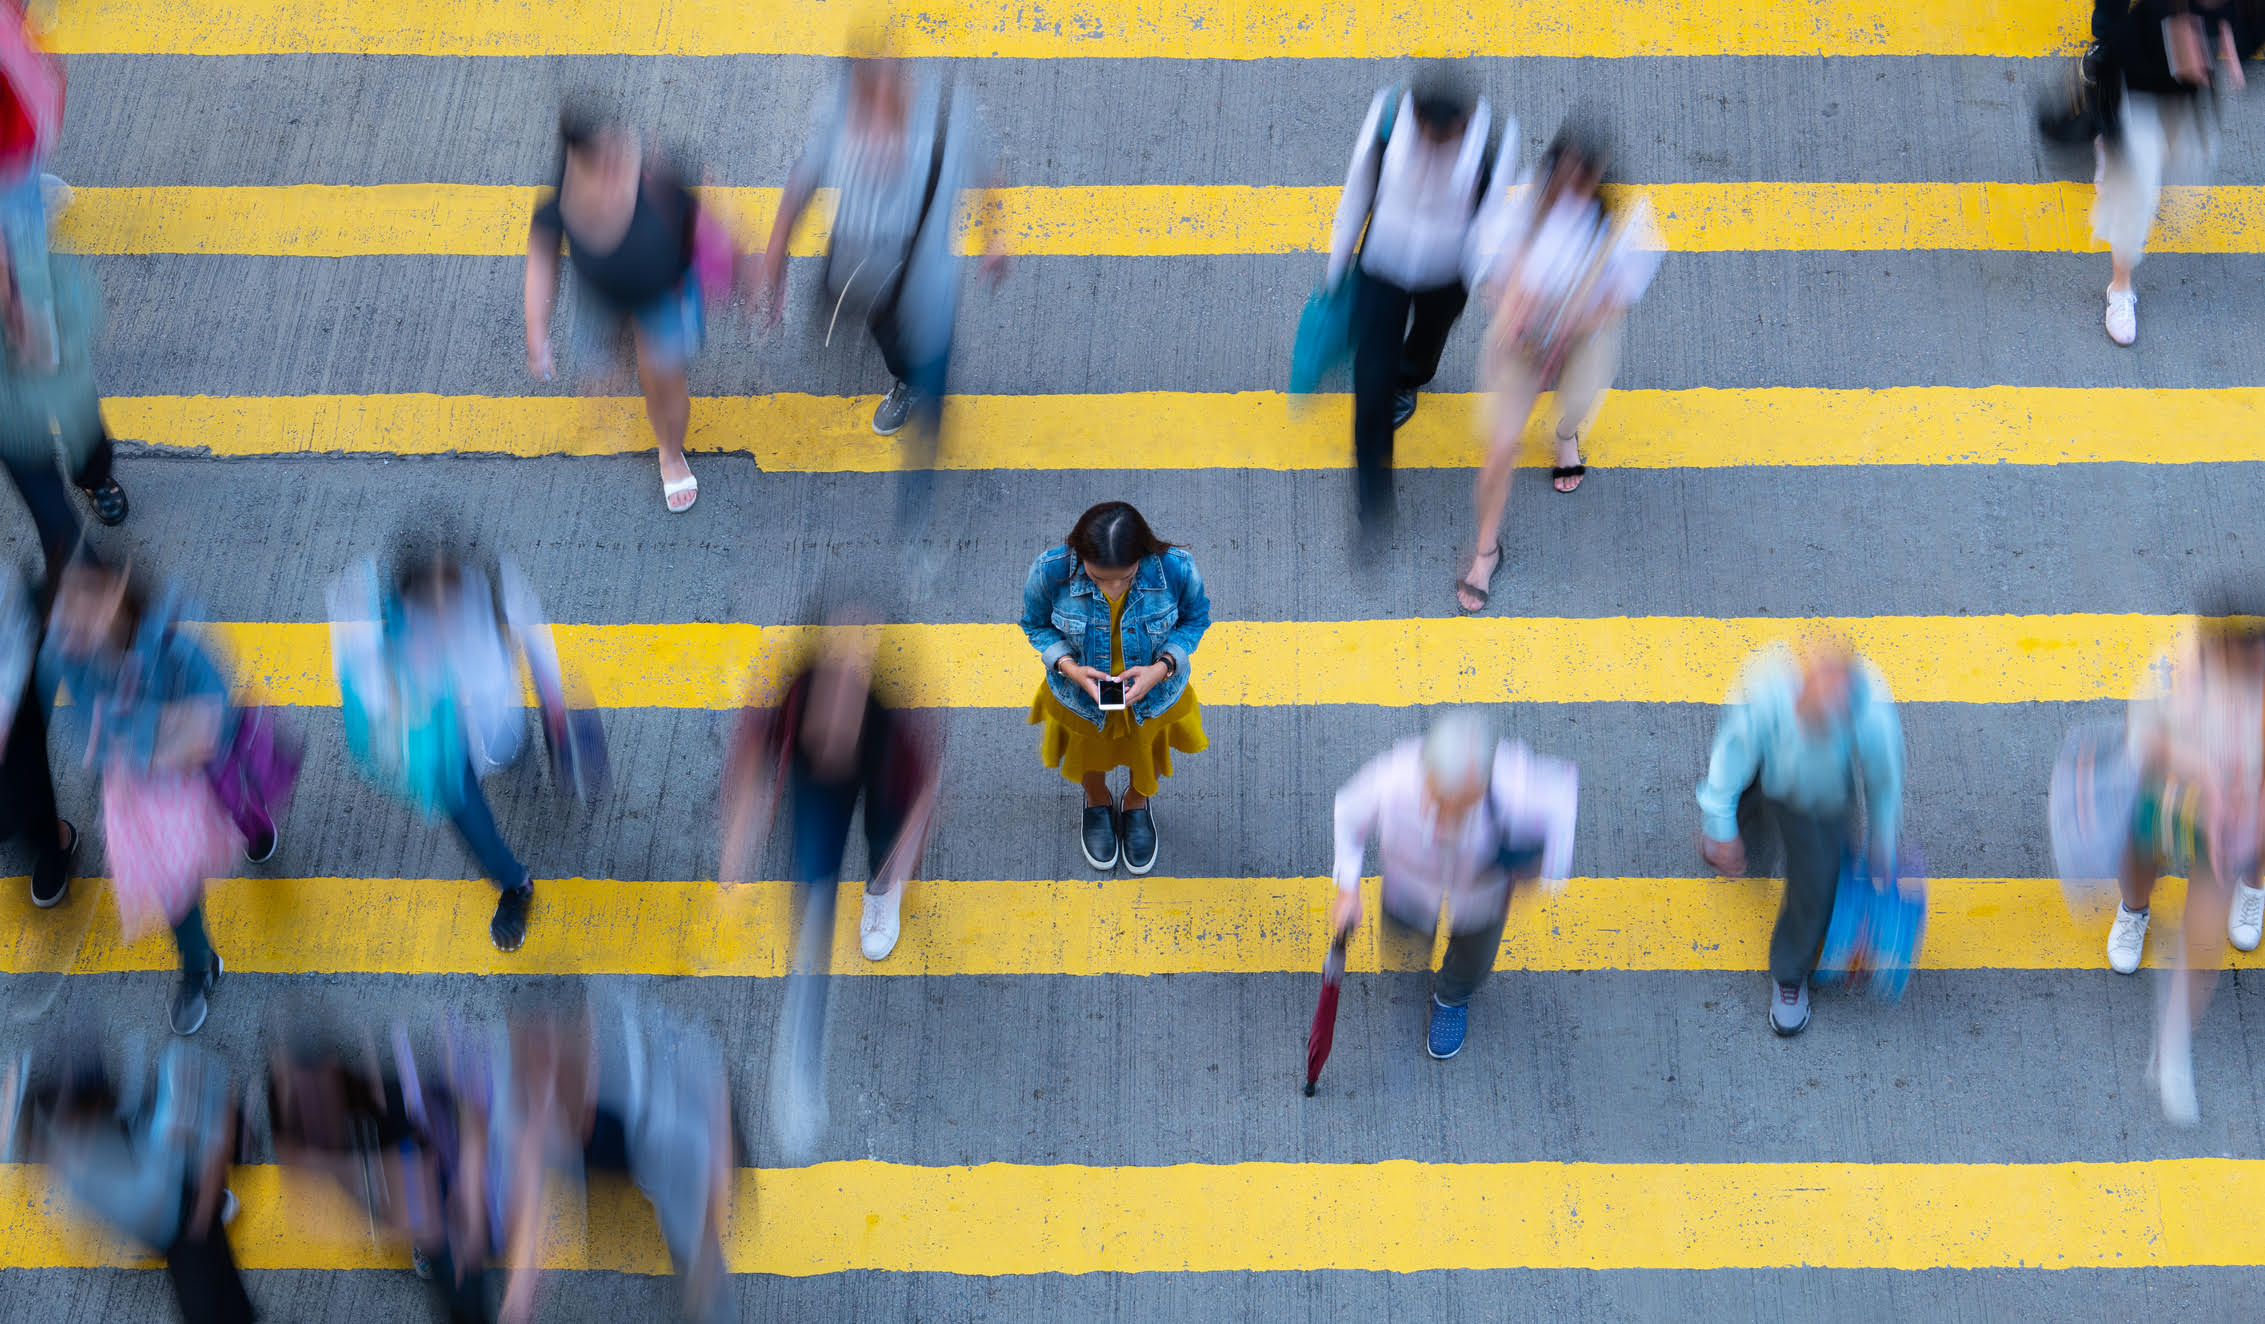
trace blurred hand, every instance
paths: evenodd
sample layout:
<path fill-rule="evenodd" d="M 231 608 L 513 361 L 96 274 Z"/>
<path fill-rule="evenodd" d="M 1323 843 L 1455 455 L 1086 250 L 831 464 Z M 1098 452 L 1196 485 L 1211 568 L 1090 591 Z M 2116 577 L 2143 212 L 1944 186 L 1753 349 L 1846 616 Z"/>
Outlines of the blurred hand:
<path fill-rule="evenodd" d="M 2165 20 L 2166 53 L 2170 70 L 2180 82 L 2198 86 L 2208 81 L 2208 66 L 2207 46 L 2199 17 L 2191 14 L 2182 14 Z"/>
<path fill-rule="evenodd" d="M 1128 704 L 1136 702 L 1161 683 L 1169 674 L 1169 669 L 1162 661 L 1142 667 L 1130 668 L 1115 679 L 1122 681 L 1125 685 L 1125 697 Z"/>
<path fill-rule="evenodd" d="M 1098 705 L 1100 698 L 1099 683 L 1104 680 L 1116 679 L 1104 672 L 1078 663 L 1074 658 L 1066 656 L 1057 663 L 1057 671 L 1085 690 Z"/>
<path fill-rule="evenodd" d="M 553 354 L 547 334 L 538 337 L 531 331 L 527 340 L 528 368 L 531 376 L 546 382 L 554 380 L 555 366 Z"/>
<path fill-rule="evenodd" d="M 2246 83 L 2230 24 L 2221 21 L 2219 28 L 2219 57 L 2226 69 L 2231 89 L 2237 92 L 2244 90 Z"/>
<path fill-rule="evenodd" d="M 1700 852 L 1707 863 L 1714 868 L 1720 876 L 1727 878 L 1744 877 L 1747 865 L 1746 852 L 1741 839 L 1735 838 L 1725 842 L 1719 842 L 1702 836 L 1700 840 Z"/>
<path fill-rule="evenodd" d="M 994 236 L 989 242 L 983 255 L 980 268 L 981 272 L 996 285 L 1003 281 L 1010 268 L 1010 257 L 1001 238 Z"/>
<path fill-rule="evenodd" d="M 1348 934 L 1357 929 L 1360 918 L 1360 896 L 1357 891 L 1339 891 L 1332 909 L 1331 929 L 1333 941 L 1336 935 Z"/>

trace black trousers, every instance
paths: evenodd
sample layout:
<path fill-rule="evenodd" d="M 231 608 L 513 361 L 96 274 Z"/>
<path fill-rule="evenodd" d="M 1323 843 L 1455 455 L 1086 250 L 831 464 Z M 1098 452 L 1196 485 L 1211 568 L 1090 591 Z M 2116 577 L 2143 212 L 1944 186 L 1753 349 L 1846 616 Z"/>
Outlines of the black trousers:
<path fill-rule="evenodd" d="M 1389 515 L 1391 509 L 1395 395 L 1400 391 L 1422 388 L 1434 378 L 1447 338 L 1465 306 L 1468 294 L 1461 283 L 1414 293 L 1360 271 L 1354 309 L 1354 434 L 1359 506 L 1364 522 Z"/>
<path fill-rule="evenodd" d="M 49 861 L 63 853 L 56 826 L 59 817 L 48 756 L 46 715 L 36 685 L 27 680 L 5 742 L 4 756 L 0 756 L 0 838 L 24 836 L 37 856 Z"/>
<path fill-rule="evenodd" d="M 166 1268 L 184 1324 L 250 1324 L 258 1317 L 245 1290 L 226 1233 L 216 1210 L 209 1227 L 197 1232 L 186 1232 L 166 1253 Z"/>
<path fill-rule="evenodd" d="M 78 511 L 55 464 L 50 462 L 20 463 L 10 460 L 3 466 L 27 506 L 40 540 L 50 593 L 60 568 L 80 539 L 81 525 Z M 105 431 L 71 481 L 85 491 L 98 487 L 112 479 L 113 443 Z"/>
<path fill-rule="evenodd" d="M 1759 827 L 1764 819 L 1773 827 L 1784 848 L 1785 891 L 1770 944 L 1771 977 L 1781 984 L 1797 983 L 1813 974 L 1834 910 L 1843 851 L 1850 838 L 1851 821 L 1847 815 L 1828 818 L 1804 812 L 1763 795 L 1757 786 L 1750 786 L 1740 802 L 1741 833 L 1751 847 L 1755 834 L 1748 826 Z"/>

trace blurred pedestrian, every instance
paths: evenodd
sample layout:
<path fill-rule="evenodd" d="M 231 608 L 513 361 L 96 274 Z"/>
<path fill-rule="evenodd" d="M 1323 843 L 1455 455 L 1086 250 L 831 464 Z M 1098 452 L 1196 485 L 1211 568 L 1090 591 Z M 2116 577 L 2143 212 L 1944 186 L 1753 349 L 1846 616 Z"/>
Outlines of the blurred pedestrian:
<path fill-rule="evenodd" d="M 1358 135 L 1332 231 L 1327 281 L 1358 280 L 1352 322 L 1354 349 L 1354 439 L 1359 517 L 1365 534 L 1380 537 L 1393 520 L 1393 437 L 1415 411 L 1419 391 L 1433 379 L 1449 333 L 1467 303 L 1464 263 L 1470 230 L 1501 163 L 1517 138 L 1515 118 L 1506 117 L 1498 146 L 1489 143 L 1494 116 L 1488 101 L 1462 87 L 1458 72 L 1438 66 L 1411 88 L 1388 87 L 1376 92 Z"/>
<path fill-rule="evenodd" d="M 69 205 L 71 189 L 43 169 L 63 121 L 67 78 L 64 62 L 47 51 L 18 0 L 0 0 L 0 248 L 24 276 L 10 323 L 24 361 L 50 371 L 57 365 L 56 312 L 44 262 L 49 252 L 51 213 Z"/>
<path fill-rule="evenodd" d="M 1558 493 L 1575 492 L 1586 472 L 1579 439 L 1618 371 L 1624 314 L 1646 288 L 1660 261 L 1660 249 L 1644 200 L 1617 207 L 1603 192 L 1610 152 L 1591 131 L 1569 124 L 1517 188 L 1496 193 L 1472 235 L 1477 282 L 1495 310 L 1481 355 L 1481 378 L 1492 399 L 1488 456 L 1476 483 L 1477 526 L 1472 563 L 1455 584 L 1458 607 L 1467 614 L 1484 610 L 1505 558 L 1500 531 L 1527 423 L 1542 390 L 1553 391 L 1557 416 L 1552 482 Z"/>
<path fill-rule="evenodd" d="M 1356 928 L 1361 914 L 1359 889 L 1367 846 L 1376 842 L 1380 864 L 1381 907 L 1387 941 L 1420 968 L 1426 966 L 1445 905 L 1449 941 L 1431 993 L 1425 1048 L 1435 1060 L 1456 1057 L 1467 1035 L 1468 1002 L 1489 976 L 1498 955 L 1513 888 L 1539 879 L 1560 888 L 1570 871 L 1577 813 L 1578 775 L 1572 764 L 1535 755 L 1520 742 L 1499 738 L 1483 715 L 1468 711 L 1441 715 L 1421 738 L 1406 739 L 1364 765 L 1337 793 L 1334 813 L 1336 898 L 1332 926 L 1340 936 Z"/>
<path fill-rule="evenodd" d="M 269 1074 L 268 1111 L 277 1160 L 286 1166 L 316 1172 L 337 1183 L 364 1213 L 370 1229 L 409 1249 L 417 1274 L 429 1281 L 452 1324 L 486 1324 L 485 1222 L 463 1171 L 462 1126 L 455 1097 L 443 1080 L 421 1069 L 410 1051 L 406 1029 L 396 1024 L 390 1064 L 372 1059 L 350 1068 L 340 1053 L 305 1040 L 275 1049 Z"/>
<path fill-rule="evenodd" d="M 700 204 L 667 164 L 648 152 L 632 129 L 587 107 L 569 106 L 560 116 L 561 163 L 557 182 L 537 209 L 530 225 L 524 299 L 529 371 L 546 382 L 556 376 L 549 332 L 563 243 L 577 280 L 577 360 L 589 374 L 609 358 L 625 323 L 633 336 L 638 377 L 658 447 L 665 503 L 671 512 L 682 513 L 692 507 L 699 489 L 683 452 L 691 411 L 686 368 L 702 346 L 705 300 L 721 300 L 727 290 L 704 290 L 695 260 L 702 237 Z"/>
<path fill-rule="evenodd" d="M 1046 675 L 1031 704 L 1028 721 L 1041 727 L 1040 758 L 1085 792 L 1079 846 L 1092 869 L 1107 872 L 1121 862 L 1134 875 L 1147 875 L 1155 866 L 1159 839 L 1151 801 L 1172 769 L 1172 752 L 1197 753 L 1209 746 L 1189 676 L 1192 654 L 1211 624 L 1209 599 L 1192 555 L 1157 537 L 1139 511 L 1123 501 L 1107 501 L 1087 509 L 1061 544 L 1036 558 L 1025 585 L 1021 628 L 1038 653 Z M 1119 766 L 1129 770 L 1121 804 L 1110 792 L 1108 775 Z"/>
<path fill-rule="evenodd" d="M 159 1060 L 154 1089 L 136 1084 L 137 1105 L 126 1109 L 97 1059 L 78 1062 L 63 1081 L 24 1096 L 25 1157 L 47 1163 L 69 1200 L 124 1236 L 161 1255 L 183 1324 L 247 1324 L 257 1317 L 238 1270 L 226 1229 L 236 1213 L 237 1199 L 224 1185 L 237 1148 L 236 1115 L 225 1064 L 219 1057 L 177 1041 L 169 1044 Z M 137 1078 L 145 1069 L 137 1062 L 128 1068 Z"/>
<path fill-rule="evenodd" d="M 185 1037 L 201 1029 L 224 965 L 208 938 L 201 906 L 208 879 L 227 875 L 247 843 L 213 786 L 212 769 L 234 743 L 239 714 L 213 655 L 185 622 L 200 615 L 170 586 L 150 599 L 129 571 L 80 558 L 63 571 L 40 659 L 42 694 L 51 703 L 59 684 L 70 689 L 73 721 L 86 723 L 85 764 L 100 769 L 105 846 L 123 933 L 129 942 L 162 921 L 172 928 L 180 959 L 180 980 L 170 1008 L 172 1029 Z"/>
<path fill-rule="evenodd" d="M 59 815 L 50 766 L 44 705 L 36 683 L 34 662 L 39 645 L 39 625 L 31 609 L 29 591 L 17 574 L 0 570 L 0 736 L 4 736 L 4 755 L 0 755 L 0 832 L 8 838 L 23 837 L 31 848 L 30 895 L 35 906 L 49 909 L 63 900 L 79 842 L 78 829 Z"/>
<path fill-rule="evenodd" d="M 826 343 L 847 323 L 864 320 L 893 381 L 875 411 L 871 426 L 878 435 L 894 435 L 910 421 L 914 428 L 900 487 L 899 520 L 907 532 L 926 527 L 961 284 L 955 218 L 963 192 L 1004 182 L 986 147 L 972 103 L 931 66 L 914 70 L 871 37 L 858 38 L 865 52 L 849 61 L 843 77 L 816 106 L 812 134 L 791 172 L 759 268 L 773 324 L 782 317 L 786 250 L 794 226 L 820 187 L 835 191 L 823 284 Z M 1007 270 L 1004 236 L 993 228 L 984 248 L 983 269 L 996 281 Z"/>
<path fill-rule="evenodd" d="M 1835 640 L 1813 640 L 1799 650 L 1772 646 L 1753 655 L 1722 713 L 1705 777 L 1696 791 L 1704 829 L 1700 845 L 1703 858 L 1724 877 L 1744 877 L 1748 860 L 1747 840 L 1763 818 L 1773 823 L 1784 850 L 1785 891 L 1770 945 L 1771 1025 L 1781 1037 L 1799 1034 L 1810 1020 L 1810 981 L 1834 908 L 1844 853 L 1852 848 L 1859 779 L 1869 834 L 1873 878 L 1897 878 L 1896 851 L 1901 820 L 1905 749 L 1898 715 L 1883 675 Z"/>
<path fill-rule="evenodd" d="M 2265 820 L 2265 629 L 2234 602 L 2197 621 L 2193 635 L 2169 655 L 2127 710 L 2127 746 L 2141 773 L 2121 876 L 2121 900 L 2107 940 L 2110 968 L 2132 974 L 2141 963 L 2155 885 L 2163 873 L 2184 873 L 2188 879 L 2181 943 L 2159 1029 L 2155 1074 L 2166 1116 L 2183 1125 L 2199 1120 L 2190 1049 L 2192 1030 L 2209 1002 L 2223 956 L 2219 934 L 2243 951 L 2256 949 L 2265 926 L 2265 890 L 2256 886 L 2262 824 Z"/>
<path fill-rule="evenodd" d="M 2164 184 L 2207 184 L 2215 163 L 2220 96 L 2242 91 L 2246 81 L 2241 67 L 2265 46 L 2265 0 L 2134 0 L 2118 15 L 2111 6 L 2095 6 L 2094 27 L 2101 50 L 2099 77 L 2112 107 L 2098 145 L 2092 226 L 2095 239 L 2111 247 L 2112 278 L 2106 294 L 2105 330 L 2115 344 L 2130 346 L 2138 335 L 2133 271 L 2142 260 Z"/>
<path fill-rule="evenodd" d="M 113 472 L 113 445 L 100 413 L 94 374 L 94 345 L 103 321 L 99 290 L 90 271 L 78 259 L 36 253 L 22 259 L 0 246 L 0 327 L 4 327 L 7 351 L 0 355 L 0 461 L 28 508 L 40 538 L 49 586 L 80 537 L 79 519 L 57 465 L 58 445 L 71 482 L 86 494 L 98 519 L 107 526 L 123 523 L 130 506 Z M 36 265 L 50 288 L 52 331 L 45 360 L 34 344 L 18 277 Z"/>
<path fill-rule="evenodd" d="M 739 1318 L 722 1252 L 722 1229 L 732 1201 L 733 1160 L 729 1104 L 720 1051 L 711 1036 L 680 1019 L 647 1012 L 626 1001 L 599 1013 L 572 1018 L 518 1017 L 497 1052 L 498 1068 L 484 1138 L 494 1190 L 485 1207 L 496 1211 L 508 1233 L 504 1263 L 510 1271 L 499 1317 L 509 1324 L 532 1318 L 547 1228 L 545 1189 L 554 1174 L 581 1180 L 595 1170 L 626 1175 L 651 1203 L 681 1286 L 683 1318 L 708 1324 Z"/>
<path fill-rule="evenodd" d="M 527 720 L 519 673 L 522 655 L 552 654 L 549 630 L 529 619 L 540 612 L 516 568 L 476 566 L 443 536 L 402 545 L 385 584 L 370 561 L 351 569 L 332 589 L 333 659 L 338 671 L 349 750 L 372 778 L 430 819 L 446 817 L 499 893 L 489 932 L 498 951 L 516 952 L 524 940 L 533 896 L 532 875 L 504 840 L 481 784 L 483 778 L 515 762 L 525 749 Z"/>

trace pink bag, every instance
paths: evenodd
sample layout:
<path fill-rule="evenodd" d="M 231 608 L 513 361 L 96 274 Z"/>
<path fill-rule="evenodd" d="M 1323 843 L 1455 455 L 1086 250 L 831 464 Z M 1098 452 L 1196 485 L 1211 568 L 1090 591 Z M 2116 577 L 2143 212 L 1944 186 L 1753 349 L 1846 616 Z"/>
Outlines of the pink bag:
<path fill-rule="evenodd" d="M 103 777 L 103 823 L 109 864 L 124 937 L 130 942 L 160 926 L 178 923 L 203 896 L 206 878 L 229 875 L 244 842 L 203 770 L 146 774 L 113 760 Z"/>
<path fill-rule="evenodd" d="M 692 270 L 704 300 L 711 304 L 721 303 L 731 293 L 735 279 L 738 255 L 734 242 L 727 228 L 713 211 L 702 205 L 695 213 Z"/>

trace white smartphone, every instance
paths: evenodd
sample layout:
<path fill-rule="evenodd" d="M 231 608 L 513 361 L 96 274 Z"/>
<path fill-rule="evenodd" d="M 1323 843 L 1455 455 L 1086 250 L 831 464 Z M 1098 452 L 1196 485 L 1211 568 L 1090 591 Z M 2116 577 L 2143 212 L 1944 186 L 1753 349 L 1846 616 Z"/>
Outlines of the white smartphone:
<path fill-rule="evenodd" d="M 1098 707 L 1104 711 L 1118 711 L 1126 708 L 1123 682 L 1104 678 L 1097 682 L 1100 695 Z"/>

